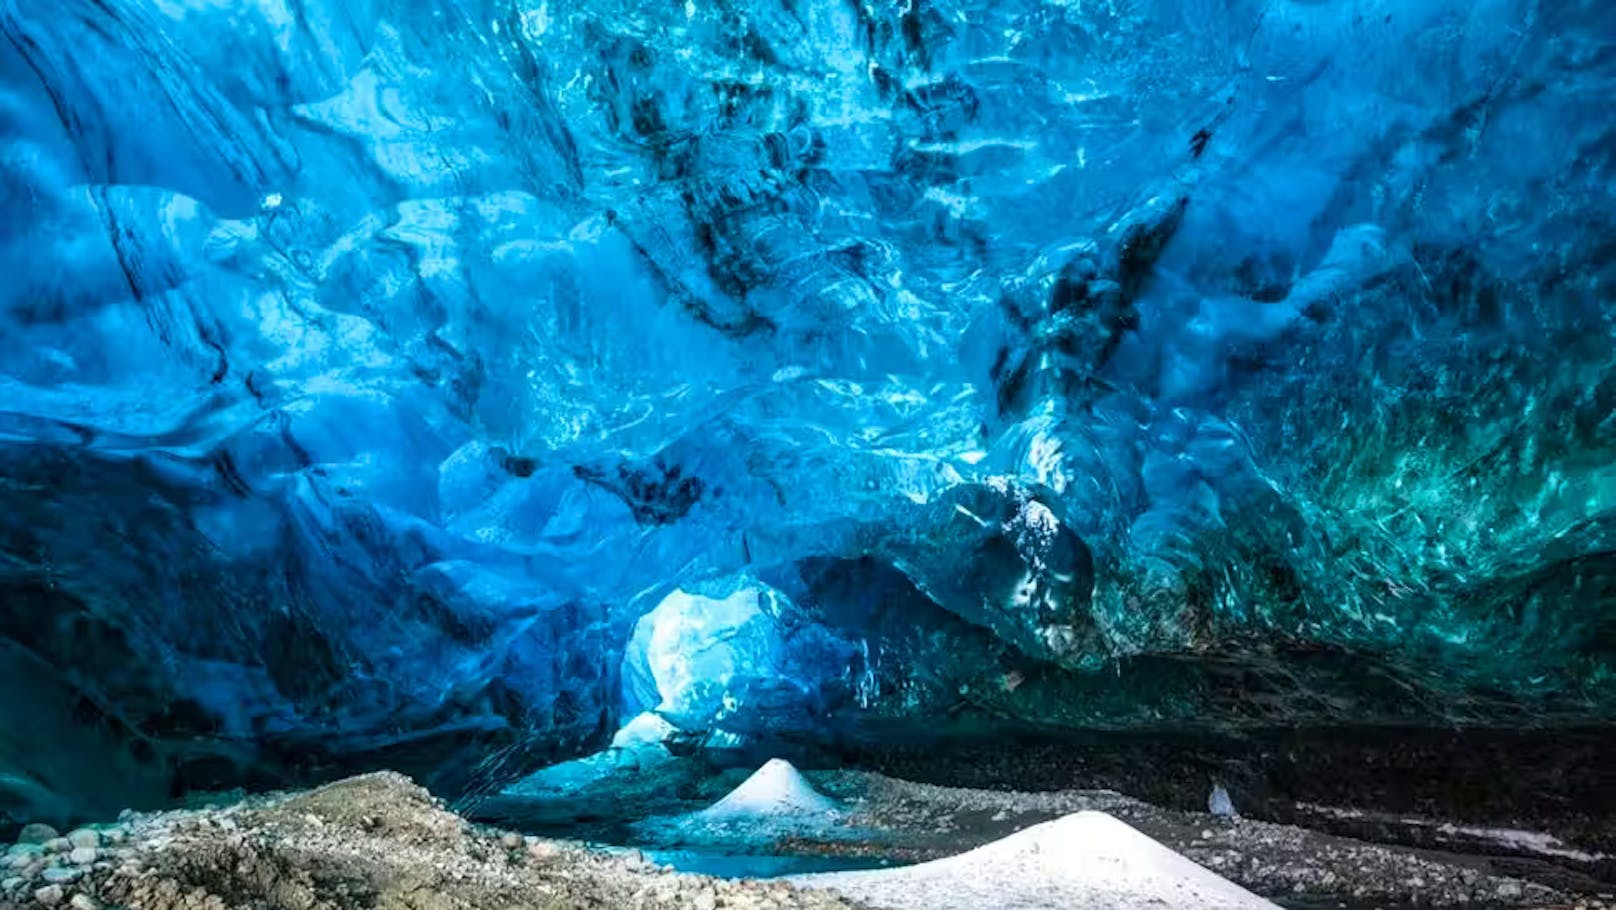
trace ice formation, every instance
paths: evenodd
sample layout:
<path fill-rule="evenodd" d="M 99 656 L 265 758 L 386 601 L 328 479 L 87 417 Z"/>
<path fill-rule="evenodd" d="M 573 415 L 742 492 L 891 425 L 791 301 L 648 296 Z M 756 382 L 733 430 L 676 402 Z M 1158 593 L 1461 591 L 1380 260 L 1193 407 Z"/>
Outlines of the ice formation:
<path fill-rule="evenodd" d="M 0 809 L 19 821 L 153 804 L 185 790 L 277 786 L 387 765 L 449 793 L 473 793 L 601 747 L 636 712 L 656 710 L 680 737 L 767 746 L 772 736 L 832 749 L 1011 723 L 1049 729 L 1244 729 L 1258 725 L 1607 723 L 1616 713 L 1616 349 L 1611 307 L 1616 6 L 1601 0 L 1231 0 L 642 3 L 625 0 L 6 0 L 0 17 Z"/>

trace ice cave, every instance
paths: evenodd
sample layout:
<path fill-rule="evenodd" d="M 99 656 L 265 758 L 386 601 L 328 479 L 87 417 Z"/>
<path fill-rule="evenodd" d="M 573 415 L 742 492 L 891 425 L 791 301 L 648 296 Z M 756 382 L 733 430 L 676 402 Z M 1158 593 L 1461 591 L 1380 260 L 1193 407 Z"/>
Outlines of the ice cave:
<path fill-rule="evenodd" d="M 1616 3 L 1584 0 L 0 0 L 0 907 L 154 910 L 714 908 L 1616 908 Z"/>

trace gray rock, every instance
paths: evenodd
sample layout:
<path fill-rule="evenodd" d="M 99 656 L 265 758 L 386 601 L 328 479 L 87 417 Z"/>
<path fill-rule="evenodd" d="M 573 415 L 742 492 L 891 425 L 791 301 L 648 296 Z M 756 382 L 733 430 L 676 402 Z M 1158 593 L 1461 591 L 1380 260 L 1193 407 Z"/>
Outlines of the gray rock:
<path fill-rule="evenodd" d="M 66 853 L 73 849 L 73 845 L 65 838 L 59 836 L 46 841 L 43 845 L 46 852 L 51 853 Z"/>
<path fill-rule="evenodd" d="M 51 867 L 44 870 L 43 877 L 46 882 L 53 884 L 67 884 L 77 881 L 82 875 L 82 871 L 72 867 Z"/>
<path fill-rule="evenodd" d="M 23 887 L 26 883 L 26 879 L 13 876 L 0 881 L 0 893 L 7 893 L 16 891 Z"/>
<path fill-rule="evenodd" d="M 51 884 L 34 891 L 34 900 L 45 907 L 54 906 L 60 903 L 64 897 L 64 890 L 60 885 Z"/>
<path fill-rule="evenodd" d="M 74 895 L 70 902 L 70 906 L 76 910 L 101 910 L 101 905 L 99 901 L 87 894 L 80 893 Z"/>
<path fill-rule="evenodd" d="M 18 844 L 43 844 L 60 836 L 57 830 L 48 825 L 40 823 L 25 825 L 18 838 Z"/>
<path fill-rule="evenodd" d="M 87 828 L 79 828 L 66 835 L 69 842 L 76 848 L 88 847 L 93 848 L 101 845 L 102 839 L 100 832 Z"/>
<path fill-rule="evenodd" d="M 73 865 L 83 866 L 93 864 L 99 856 L 99 852 L 97 848 L 92 846 L 82 846 L 74 848 L 69 855 L 69 860 Z"/>

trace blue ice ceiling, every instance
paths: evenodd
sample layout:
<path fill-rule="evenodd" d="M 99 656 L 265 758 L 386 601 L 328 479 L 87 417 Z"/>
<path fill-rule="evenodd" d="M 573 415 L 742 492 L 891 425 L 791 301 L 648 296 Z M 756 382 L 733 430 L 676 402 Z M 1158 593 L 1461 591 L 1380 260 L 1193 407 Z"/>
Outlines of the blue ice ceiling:
<path fill-rule="evenodd" d="M 1525 724 L 1611 717 L 1616 703 L 1616 347 L 1613 336 L 1616 9 L 1604 2 L 753 1 L 3 0 L 0 112 L 0 804 L 20 814 L 393 764 L 454 789 L 591 750 L 638 711 L 657 710 L 686 736 L 730 743 L 779 734 L 828 741 L 998 718 L 1072 729 L 1376 722 Z"/>

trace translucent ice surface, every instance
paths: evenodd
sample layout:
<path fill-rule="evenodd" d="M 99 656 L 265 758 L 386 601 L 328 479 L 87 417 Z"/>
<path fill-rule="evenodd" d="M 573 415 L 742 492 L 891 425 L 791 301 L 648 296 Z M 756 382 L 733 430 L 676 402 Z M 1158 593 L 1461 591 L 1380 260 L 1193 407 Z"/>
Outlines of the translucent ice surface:
<path fill-rule="evenodd" d="M 691 740 L 837 744 L 1004 721 L 1051 729 L 1277 725 L 1605 722 L 1616 715 L 1616 213 L 1613 184 L 1616 6 L 1602 0 L 1198 0 L 650 3 L 601 0 L 0 0 L 0 808 L 22 819 L 150 804 L 187 789 L 273 786 L 364 767 L 399 767 L 444 792 L 471 792 L 603 747 L 629 716 L 651 710 Z"/>

